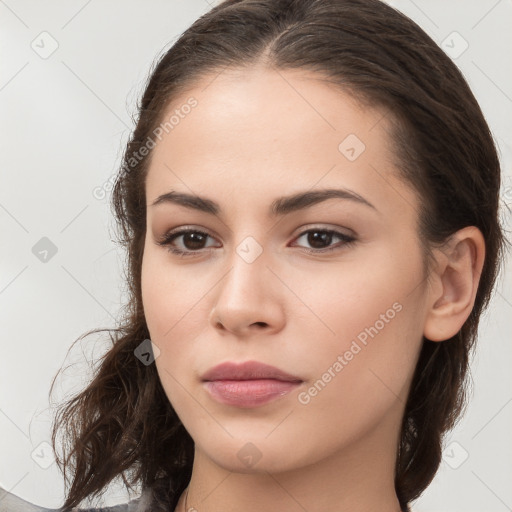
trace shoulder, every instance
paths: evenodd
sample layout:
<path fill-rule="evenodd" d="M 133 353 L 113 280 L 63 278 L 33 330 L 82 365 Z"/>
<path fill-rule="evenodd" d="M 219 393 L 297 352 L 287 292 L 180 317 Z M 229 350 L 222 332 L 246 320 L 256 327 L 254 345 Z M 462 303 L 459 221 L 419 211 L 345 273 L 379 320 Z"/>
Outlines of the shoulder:
<path fill-rule="evenodd" d="M 95 508 L 73 508 L 71 512 L 150 512 L 153 499 L 153 495 L 151 489 L 146 489 L 140 497 L 129 501 L 128 503 L 117 505 L 111 507 Z M 8 492 L 0 486 L 0 512 L 62 512 L 62 509 L 53 509 L 41 507 L 23 499 L 12 493 Z"/>

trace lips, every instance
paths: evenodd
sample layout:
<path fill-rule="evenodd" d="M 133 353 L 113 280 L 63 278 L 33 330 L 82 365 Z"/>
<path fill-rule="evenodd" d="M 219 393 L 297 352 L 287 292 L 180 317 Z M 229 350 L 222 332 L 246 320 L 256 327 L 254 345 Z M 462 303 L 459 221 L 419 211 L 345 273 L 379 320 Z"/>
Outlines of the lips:
<path fill-rule="evenodd" d="M 210 369 L 201 377 L 203 381 L 236 380 L 245 380 L 272 379 L 280 381 L 299 383 L 303 381 L 299 377 L 288 373 L 276 367 L 255 361 L 247 361 L 242 363 L 226 362 L 218 365 Z"/>

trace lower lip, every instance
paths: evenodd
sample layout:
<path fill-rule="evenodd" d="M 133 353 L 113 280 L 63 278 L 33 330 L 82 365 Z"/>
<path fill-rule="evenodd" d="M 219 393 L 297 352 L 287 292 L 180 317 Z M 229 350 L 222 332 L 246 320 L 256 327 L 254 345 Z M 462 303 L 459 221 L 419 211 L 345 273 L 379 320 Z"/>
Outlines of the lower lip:
<path fill-rule="evenodd" d="M 281 381 L 273 379 L 256 379 L 254 380 L 226 380 L 208 381 L 204 382 L 206 388 L 212 397 L 220 403 L 241 407 L 256 407 L 267 403 L 283 396 L 287 394 L 299 386 L 302 382 L 295 382 Z"/>

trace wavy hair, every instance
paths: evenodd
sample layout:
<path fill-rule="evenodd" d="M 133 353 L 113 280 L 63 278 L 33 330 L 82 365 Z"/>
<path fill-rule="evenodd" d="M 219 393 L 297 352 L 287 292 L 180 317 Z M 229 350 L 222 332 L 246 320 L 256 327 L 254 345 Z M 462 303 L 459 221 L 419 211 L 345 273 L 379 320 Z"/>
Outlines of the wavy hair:
<path fill-rule="evenodd" d="M 407 511 L 410 502 L 418 498 L 435 476 L 441 460 L 443 435 L 457 423 L 467 402 L 468 370 L 481 313 L 487 307 L 499 270 L 505 240 L 499 219 L 500 165 L 494 141 L 480 107 L 460 71 L 427 34 L 406 16 L 379 0 L 225 0 L 195 21 L 154 64 L 139 103 L 136 126 L 127 144 L 112 193 L 112 208 L 117 223 L 119 243 L 127 250 L 126 276 L 129 294 L 119 326 L 108 330 L 112 345 L 98 363 L 88 386 L 60 406 L 53 423 L 52 444 L 68 488 L 64 507 L 74 507 L 91 495 L 97 495 L 115 478 L 121 476 L 127 488 L 137 484 L 155 491 L 165 511 L 175 503 L 190 480 L 195 444 L 177 416 L 162 387 L 154 364 L 146 366 L 133 354 L 136 347 L 149 336 L 141 296 L 141 272 L 146 226 L 145 180 L 152 152 L 140 151 L 154 135 L 171 101 L 205 75 L 221 72 L 226 67 L 250 67 L 261 63 L 279 70 L 302 69 L 313 72 L 365 104 L 382 108 L 393 124 L 391 136 L 399 175 L 417 191 L 421 202 L 418 228 L 428 256 L 431 249 L 465 226 L 477 226 L 484 236 L 486 255 L 474 306 L 466 322 L 455 336 L 439 344 L 424 339 L 406 405 L 397 450 L 394 485 L 401 505 Z M 56 439 L 61 431 L 63 456 L 57 454 Z"/>

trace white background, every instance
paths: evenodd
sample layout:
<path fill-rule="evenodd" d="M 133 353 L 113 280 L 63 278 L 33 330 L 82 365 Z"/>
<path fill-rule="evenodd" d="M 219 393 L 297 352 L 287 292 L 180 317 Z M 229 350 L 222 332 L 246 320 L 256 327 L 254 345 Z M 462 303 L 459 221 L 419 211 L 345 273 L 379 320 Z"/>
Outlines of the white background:
<path fill-rule="evenodd" d="M 92 327 L 112 327 L 124 296 L 122 277 L 123 253 L 113 242 L 114 232 L 107 194 L 132 124 L 131 117 L 152 61 L 210 5 L 204 0 L 173 1 L 95 0 L 40 1 L 0 0 L 0 30 L 2 57 L 0 76 L 1 140 L 0 163 L 0 344 L 0 486 L 40 506 L 56 508 L 63 503 L 64 483 L 48 447 L 52 414 L 48 394 L 53 377 L 62 365 L 69 366 L 54 395 L 55 400 L 79 389 L 88 379 L 89 366 L 84 357 L 99 357 L 107 345 L 100 336 L 88 337 L 67 354 L 72 342 Z M 491 307 L 482 321 L 478 351 L 473 366 L 474 395 L 465 417 L 447 440 L 444 460 L 433 483 L 413 507 L 414 512 L 500 512 L 512 509 L 512 422 L 511 329 L 512 299 L 509 263 L 507 272 L 501 276 Z M 504 172 L 502 202 L 512 205 L 512 83 L 510 53 L 512 46 L 512 2 L 508 0 L 397 0 L 390 3 L 407 14 L 447 51 L 459 53 L 467 41 L 468 49 L 454 59 L 466 77 L 485 114 L 501 152 Z M 44 264 L 31 250 L 42 237 L 50 238 L 58 252 Z M 116 485 L 105 495 L 105 506 L 127 501 L 128 496 Z M 512 214 L 504 208 L 502 212 L 505 224 L 510 230 Z M 48 56 L 53 44 L 59 47 Z"/>

